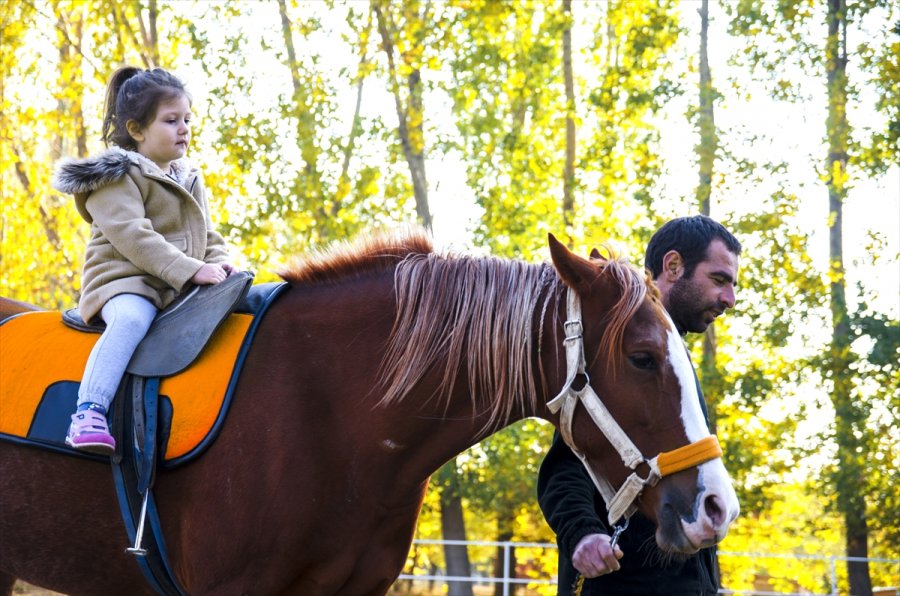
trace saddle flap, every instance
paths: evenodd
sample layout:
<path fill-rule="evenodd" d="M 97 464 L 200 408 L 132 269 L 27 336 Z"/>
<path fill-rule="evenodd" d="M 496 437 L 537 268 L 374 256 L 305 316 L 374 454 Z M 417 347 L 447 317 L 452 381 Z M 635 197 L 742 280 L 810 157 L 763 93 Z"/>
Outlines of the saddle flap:
<path fill-rule="evenodd" d="M 195 287 L 159 314 L 135 352 L 127 368 L 127 372 L 144 377 L 167 377 L 182 371 L 193 362 L 206 345 L 210 337 L 226 318 L 244 299 L 255 276 L 249 272 L 239 272 L 231 275 L 219 284 Z"/>

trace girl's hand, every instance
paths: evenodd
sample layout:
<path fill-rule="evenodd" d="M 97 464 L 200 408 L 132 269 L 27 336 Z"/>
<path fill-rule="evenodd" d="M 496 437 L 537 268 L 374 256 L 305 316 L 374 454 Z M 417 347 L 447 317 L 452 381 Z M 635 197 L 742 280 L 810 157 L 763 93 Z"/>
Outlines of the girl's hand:
<path fill-rule="evenodd" d="M 194 275 L 190 281 L 197 285 L 213 285 L 224 281 L 229 274 L 223 265 L 217 264 L 205 263 Z"/>
<path fill-rule="evenodd" d="M 230 263 L 221 263 L 222 266 L 228 276 L 241 271 L 238 267 Z"/>

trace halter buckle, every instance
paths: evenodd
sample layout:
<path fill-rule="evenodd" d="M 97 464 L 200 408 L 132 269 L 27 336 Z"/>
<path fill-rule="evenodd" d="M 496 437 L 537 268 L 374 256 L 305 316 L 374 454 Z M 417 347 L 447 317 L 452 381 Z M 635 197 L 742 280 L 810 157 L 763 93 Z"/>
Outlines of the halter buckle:
<path fill-rule="evenodd" d="M 564 327 L 566 334 L 564 341 L 571 341 L 579 339 L 583 337 L 583 325 L 581 319 L 565 320 Z M 570 330 L 571 326 L 575 329 Z"/>

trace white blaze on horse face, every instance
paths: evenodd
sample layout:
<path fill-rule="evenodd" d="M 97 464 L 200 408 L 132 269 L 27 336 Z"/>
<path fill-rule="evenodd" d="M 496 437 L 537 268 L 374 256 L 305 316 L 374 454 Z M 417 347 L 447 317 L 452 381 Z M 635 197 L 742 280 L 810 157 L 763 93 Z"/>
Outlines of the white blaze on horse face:
<path fill-rule="evenodd" d="M 739 514 L 739 504 L 732 484 L 721 458 L 717 458 L 702 464 L 698 467 L 698 493 L 690 520 L 682 518 L 682 527 L 689 541 L 697 548 L 711 546 L 724 538 L 731 523 Z M 702 410 L 693 367 L 682 339 L 674 330 L 673 324 L 668 332 L 668 347 L 670 362 L 681 386 L 681 416 L 687 438 L 692 443 L 710 435 Z"/>
<path fill-rule="evenodd" d="M 679 381 L 681 388 L 681 416 L 688 442 L 695 442 L 710 435 L 702 410 L 693 368 L 683 339 L 676 333 L 674 323 L 669 319 L 670 327 L 668 331 L 668 354 L 670 363 Z"/>

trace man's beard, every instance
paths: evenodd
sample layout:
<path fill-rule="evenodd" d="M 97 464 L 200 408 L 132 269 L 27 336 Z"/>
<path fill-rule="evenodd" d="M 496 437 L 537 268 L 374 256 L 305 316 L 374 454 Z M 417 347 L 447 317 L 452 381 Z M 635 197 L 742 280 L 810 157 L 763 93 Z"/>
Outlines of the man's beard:
<path fill-rule="evenodd" d="M 680 333 L 703 333 L 717 315 L 725 311 L 724 307 L 717 302 L 711 302 L 704 298 L 702 290 L 694 283 L 691 278 L 687 279 L 682 276 L 670 289 L 667 302 L 667 309 Z"/>

